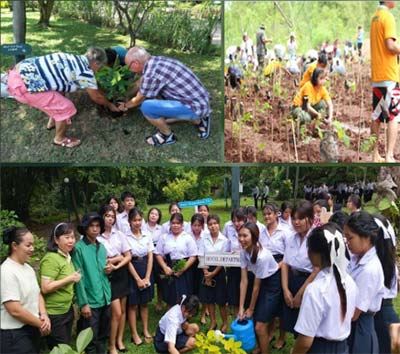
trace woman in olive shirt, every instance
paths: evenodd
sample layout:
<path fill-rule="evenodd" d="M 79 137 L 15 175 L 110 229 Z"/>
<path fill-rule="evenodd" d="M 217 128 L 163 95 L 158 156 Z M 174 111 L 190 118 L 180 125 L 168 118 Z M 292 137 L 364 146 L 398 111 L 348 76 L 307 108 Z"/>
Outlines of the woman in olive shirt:
<path fill-rule="evenodd" d="M 53 230 L 52 234 L 49 238 L 47 245 L 47 252 L 40 263 L 40 272 L 41 290 L 45 300 L 45 306 L 51 322 L 52 330 L 51 334 L 46 339 L 50 350 L 55 346 L 61 343 L 65 344 L 69 344 L 71 337 L 71 333 L 74 316 L 72 305 L 72 301 L 74 293 L 74 283 L 79 282 L 81 278 L 80 270 L 75 271 L 70 254 L 74 246 L 76 241 L 72 225 L 65 223 L 59 223 Z"/>

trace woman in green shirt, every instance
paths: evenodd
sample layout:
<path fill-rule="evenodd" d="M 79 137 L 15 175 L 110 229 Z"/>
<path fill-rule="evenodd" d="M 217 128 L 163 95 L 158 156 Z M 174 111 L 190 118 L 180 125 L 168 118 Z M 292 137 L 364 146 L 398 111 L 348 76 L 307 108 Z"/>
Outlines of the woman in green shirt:
<path fill-rule="evenodd" d="M 74 284 L 80 281 L 81 277 L 80 270 L 75 271 L 70 254 L 75 244 L 76 240 L 72 225 L 67 223 L 61 223 L 55 226 L 47 244 L 47 252 L 40 263 L 40 274 L 41 290 L 45 300 L 45 306 L 51 322 L 52 330 L 51 334 L 47 338 L 47 343 L 50 350 L 55 346 L 61 343 L 65 344 L 69 344 L 71 337 L 71 333 L 74 316 L 72 304 L 74 293 Z"/>

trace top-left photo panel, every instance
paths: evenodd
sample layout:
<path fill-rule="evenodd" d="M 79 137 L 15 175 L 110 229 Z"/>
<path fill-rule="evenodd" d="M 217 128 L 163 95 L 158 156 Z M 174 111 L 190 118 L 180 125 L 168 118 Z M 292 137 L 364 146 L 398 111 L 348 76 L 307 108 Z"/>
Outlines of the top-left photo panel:
<path fill-rule="evenodd" d="M 1 1 L 1 113 L 0 154 L 2 163 L 118 163 L 202 163 L 223 161 L 223 90 L 221 33 L 222 23 L 222 1 L 101 1 L 97 0 L 75 1 L 10 1 Z"/>

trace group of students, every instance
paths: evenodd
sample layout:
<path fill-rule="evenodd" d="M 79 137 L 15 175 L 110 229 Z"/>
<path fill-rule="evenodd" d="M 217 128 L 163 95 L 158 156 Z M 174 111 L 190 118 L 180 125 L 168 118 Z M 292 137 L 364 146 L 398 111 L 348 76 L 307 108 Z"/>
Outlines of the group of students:
<path fill-rule="evenodd" d="M 73 226 L 67 223 L 56 224 L 48 241 L 47 253 L 40 262 L 38 286 L 34 270 L 26 263 L 34 252 L 33 235 L 25 228 L 12 228 L 4 231 L 3 240 L 9 247 L 9 256 L 1 266 L 1 353 L 38 353 L 40 335 L 46 336 L 49 349 L 60 343 L 70 343 L 74 313 L 72 305 L 74 296 L 80 313 L 77 325 L 77 332 L 89 327 L 93 329 L 93 339 L 86 349 L 86 353 L 104 353 L 108 350 L 112 354 L 126 351 L 124 340 L 125 318 L 129 321 L 132 342 L 137 345 L 154 342 L 155 351 L 173 353 L 190 351 L 195 348 L 195 335 L 201 328 L 187 320 L 196 315 L 201 303 L 201 324 L 206 325 L 206 312 L 210 318 L 209 329 L 217 329 L 216 304 L 219 309 L 222 333 L 228 331 L 228 305 L 234 316 L 254 318 L 259 353 L 267 353 L 276 328 L 281 330 L 273 348 L 279 349 L 285 346 L 286 331 L 292 332 L 296 339 L 292 353 L 390 353 L 389 323 L 400 322 L 393 308 L 392 299 L 397 296 L 397 271 L 395 263 L 395 236 L 393 228 L 385 218 L 360 211 L 347 216 L 342 212 L 333 214 L 329 222 L 321 226 L 315 223 L 313 205 L 308 201 L 302 201 L 295 207 L 285 202 L 280 210 L 274 202 L 267 202 L 262 211 L 264 224 L 257 220 L 257 209 L 253 207 L 235 209 L 222 229 L 218 215 L 209 214 L 208 206 L 199 206 L 190 223 L 185 222 L 177 203 L 170 203 L 170 220 L 161 225 L 161 211 L 151 207 L 145 221 L 132 193 L 124 192 L 121 197 L 124 210 L 119 213 L 118 199 L 110 197 L 100 211 L 86 214 L 77 228 L 81 238 L 76 243 Z M 199 258 L 210 252 L 240 252 L 240 267 L 199 266 Z M 158 294 L 157 309 L 165 301 L 168 310 L 161 319 L 153 337 L 150 331 L 148 303 L 153 299 L 155 282 Z M 143 340 L 137 330 L 137 314 L 141 317 Z"/>

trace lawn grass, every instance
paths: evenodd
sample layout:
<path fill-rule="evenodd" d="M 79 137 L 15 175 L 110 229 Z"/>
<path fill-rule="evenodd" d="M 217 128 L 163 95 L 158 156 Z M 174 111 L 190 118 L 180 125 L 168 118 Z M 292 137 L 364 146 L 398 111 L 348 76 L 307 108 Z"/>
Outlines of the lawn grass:
<path fill-rule="evenodd" d="M 76 104 L 78 111 L 67 133 L 82 140 L 82 145 L 74 149 L 65 149 L 52 145 L 54 131 L 47 131 L 45 127 L 47 120 L 46 115 L 40 111 L 22 104 L 12 99 L 0 99 L 1 119 L 1 162 L 38 163 L 75 163 L 79 164 L 98 163 L 124 163 L 145 162 L 162 163 L 191 162 L 204 163 L 221 161 L 223 157 L 222 141 L 223 137 L 221 55 L 217 49 L 216 54 L 203 55 L 179 51 L 169 48 L 163 48 L 138 39 L 137 44 L 146 48 L 151 54 L 173 57 L 183 62 L 200 78 L 210 94 L 212 113 L 211 135 L 208 140 L 202 141 L 197 137 L 198 129 L 189 123 L 172 125 L 179 143 L 161 148 L 154 148 L 145 144 L 145 137 L 154 133 L 155 129 L 145 119 L 138 108 L 129 111 L 121 118 L 113 120 L 100 111 L 84 91 L 66 95 Z M 56 18 L 51 21 L 51 27 L 44 29 L 35 25 L 40 15 L 36 12 L 27 12 L 27 31 L 26 42 L 32 46 L 32 57 L 60 51 L 72 53 L 83 54 L 89 46 L 110 47 L 116 45 L 129 47 L 129 37 L 120 34 L 115 30 L 94 26 L 78 20 Z M 13 43 L 12 24 L 12 14 L 6 9 L 1 10 L 1 43 Z M 1 55 L 1 71 L 5 72 L 13 65 L 11 57 Z"/>

